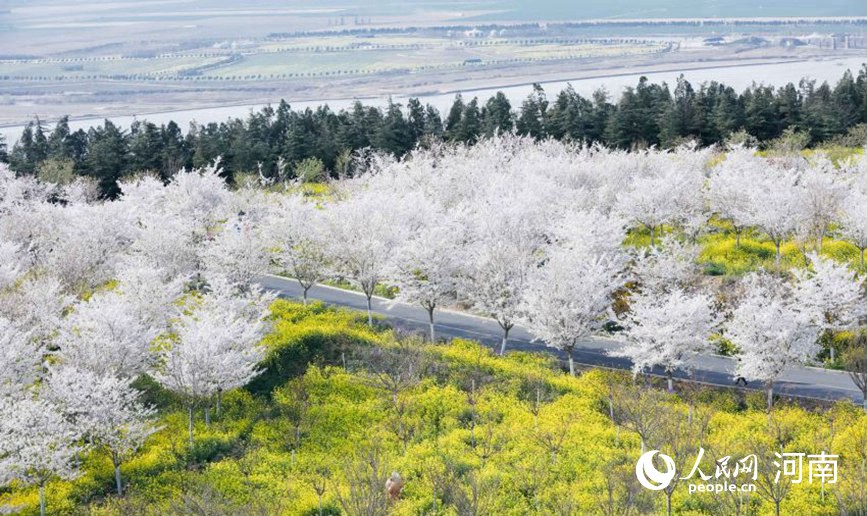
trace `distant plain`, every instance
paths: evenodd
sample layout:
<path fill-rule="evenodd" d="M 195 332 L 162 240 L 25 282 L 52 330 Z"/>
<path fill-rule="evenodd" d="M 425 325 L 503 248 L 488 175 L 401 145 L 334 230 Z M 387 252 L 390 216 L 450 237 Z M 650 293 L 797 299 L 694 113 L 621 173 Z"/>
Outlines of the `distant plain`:
<path fill-rule="evenodd" d="M 36 116 L 49 121 L 67 113 L 76 118 L 131 115 L 236 105 L 255 105 L 287 99 L 296 102 L 336 99 L 435 96 L 457 91 L 498 89 L 540 81 L 555 82 L 718 67 L 787 63 L 793 66 L 817 60 L 867 61 L 865 47 L 824 44 L 830 34 L 845 34 L 863 42 L 867 28 L 867 4 L 863 0 L 795 1 L 669 1 L 627 0 L 569 2 L 564 0 L 517 1 L 395 1 L 377 0 L 362 2 L 256 0 L 242 3 L 214 0 L 83 1 L 11 0 L 0 6 L 0 126 L 17 126 Z M 811 44 L 785 45 L 786 38 L 805 40 Z M 681 18 L 707 18 L 706 22 L 671 22 Z M 609 91 L 616 95 L 623 84 L 613 80 Z M 707 44 L 708 38 L 719 38 L 723 44 Z M 804 65 L 804 75 L 809 75 L 814 66 Z M 747 23 L 736 19 L 761 18 Z"/>

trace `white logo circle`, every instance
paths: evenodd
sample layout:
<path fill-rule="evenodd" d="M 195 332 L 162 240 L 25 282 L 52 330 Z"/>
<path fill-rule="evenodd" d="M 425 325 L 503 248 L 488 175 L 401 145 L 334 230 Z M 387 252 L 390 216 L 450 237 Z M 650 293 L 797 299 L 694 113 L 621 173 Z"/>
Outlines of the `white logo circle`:
<path fill-rule="evenodd" d="M 636 463 L 636 476 L 641 485 L 648 489 L 655 491 L 665 489 L 671 482 L 675 475 L 675 463 L 671 457 L 661 453 L 657 450 L 652 450 L 643 454 Z M 660 472 L 653 463 L 653 458 L 657 453 L 663 461 L 666 468 L 666 472 Z"/>

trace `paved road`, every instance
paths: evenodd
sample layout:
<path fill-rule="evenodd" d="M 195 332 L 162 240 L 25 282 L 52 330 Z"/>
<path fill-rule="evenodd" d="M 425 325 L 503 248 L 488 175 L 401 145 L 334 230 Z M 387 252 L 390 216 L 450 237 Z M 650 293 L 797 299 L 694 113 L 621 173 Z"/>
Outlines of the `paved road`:
<path fill-rule="evenodd" d="M 862 402 L 861 392 L 856 388 L 847 374 L 843 372 L 801 366 L 791 368 L 775 386 L 775 393 L 783 395 L 830 400 L 849 398 L 858 404 Z M 499 346 L 502 330 L 494 320 L 456 311 L 438 310 L 436 314 L 436 329 L 438 338 L 452 338 L 457 337 L 473 339 L 495 348 Z M 372 304 L 374 312 L 400 327 L 428 332 L 428 313 L 419 306 L 397 303 L 382 298 L 374 297 Z M 632 365 L 630 359 L 609 357 L 607 351 L 620 348 L 621 344 L 615 340 L 602 338 L 585 342 L 573 353 L 576 363 L 585 365 L 628 370 Z M 733 373 L 736 361 L 731 358 L 712 355 L 699 358 L 690 378 L 713 385 L 733 387 Z M 326 286 L 316 285 L 309 291 L 309 297 L 330 304 L 366 311 L 366 297 L 360 293 Z M 533 341 L 533 335 L 525 328 L 517 326 L 511 331 L 508 348 L 512 350 L 541 351 L 557 354 L 562 359 L 566 359 L 564 354 Z M 275 291 L 282 297 L 301 298 L 303 290 L 295 280 L 266 275 L 259 280 L 264 288 Z M 761 388 L 761 386 L 751 384 L 749 388 Z M 656 370 L 656 374 L 662 374 L 662 370 Z M 682 378 L 686 374 L 675 374 Z"/>

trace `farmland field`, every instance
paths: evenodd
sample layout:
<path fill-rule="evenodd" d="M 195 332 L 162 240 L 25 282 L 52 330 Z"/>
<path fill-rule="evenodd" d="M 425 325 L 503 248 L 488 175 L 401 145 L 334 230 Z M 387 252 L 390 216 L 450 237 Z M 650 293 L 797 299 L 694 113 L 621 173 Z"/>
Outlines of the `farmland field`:
<path fill-rule="evenodd" d="M 775 0 L 755 4 L 740 0 L 667 3 L 665 8 L 648 8 L 648 1 L 581 2 L 578 7 L 562 0 L 542 0 L 526 6 L 515 0 L 447 2 L 443 0 L 398 2 L 382 0 L 361 3 L 257 0 L 239 5 L 222 0 L 174 0 L 78 3 L 73 10 L 55 0 L 10 0 L 0 14 L 0 126 L 18 126 L 35 117 L 51 122 L 68 113 L 74 119 L 117 117 L 216 107 L 261 105 L 287 99 L 294 103 L 340 99 L 448 95 L 461 91 L 504 89 L 536 82 L 557 83 L 658 73 L 687 73 L 698 68 L 792 64 L 833 60 L 864 61 L 867 8 L 860 0 L 832 0 L 821 4 L 801 2 L 794 6 Z M 602 83 L 614 96 L 622 89 L 622 83 L 612 79 Z M 796 80 L 818 68 L 809 65 Z"/>

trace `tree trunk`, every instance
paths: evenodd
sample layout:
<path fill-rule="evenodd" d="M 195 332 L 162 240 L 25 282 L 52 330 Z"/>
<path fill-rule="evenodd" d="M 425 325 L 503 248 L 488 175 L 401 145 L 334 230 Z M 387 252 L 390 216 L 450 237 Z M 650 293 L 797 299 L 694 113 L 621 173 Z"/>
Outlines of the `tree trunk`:
<path fill-rule="evenodd" d="M 776 251 L 775 262 L 777 269 L 779 269 L 781 265 L 781 242 L 775 242 Z"/>
<path fill-rule="evenodd" d="M 772 408 L 773 402 L 773 384 L 769 382 L 767 389 L 767 399 L 768 411 L 770 412 Z"/>
<path fill-rule="evenodd" d="M 655 226 L 651 226 L 649 227 L 650 231 L 650 243 L 651 247 L 655 247 Z"/>
<path fill-rule="evenodd" d="M 117 492 L 118 496 L 123 496 L 123 492 L 121 476 L 121 467 L 118 462 L 115 466 L 115 479 Z"/>
<path fill-rule="evenodd" d="M 373 326 L 372 311 L 372 295 L 368 295 L 367 298 L 367 306 L 368 324 L 371 328 Z"/>
<path fill-rule="evenodd" d="M 44 484 L 40 484 L 39 489 L 39 493 L 40 515 L 45 516 L 46 512 L 45 488 Z"/>
<path fill-rule="evenodd" d="M 541 405 L 541 392 L 539 386 L 536 389 L 536 401 L 534 407 L 534 430 L 538 431 L 538 418 Z"/>
<path fill-rule="evenodd" d="M 667 371 L 667 386 L 669 394 L 674 392 L 673 381 L 673 375 L 672 371 Z"/>
<path fill-rule="evenodd" d="M 672 515 L 672 506 L 671 499 L 672 497 L 673 491 L 669 492 L 666 492 L 667 500 L 667 515 L 670 516 Z"/>
<path fill-rule="evenodd" d="M 504 332 L 503 337 L 501 342 L 501 346 L 499 351 L 499 355 L 502 356 L 504 355 L 506 350 L 509 332 L 510 332 L 510 328 L 508 327 L 504 327 Z"/>
<path fill-rule="evenodd" d="M 867 389 L 866 389 L 862 391 L 862 396 L 863 400 L 862 402 L 862 406 L 865 412 L 867 412 Z"/>
<path fill-rule="evenodd" d="M 740 242 L 741 234 L 741 230 L 736 228 L 735 230 L 736 238 L 736 248 L 740 248 Z"/>
<path fill-rule="evenodd" d="M 430 339 L 431 343 L 435 343 L 436 341 L 435 327 L 434 318 L 434 309 L 435 309 L 432 305 L 428 310 L 429 317 Z"/>
<path fill-rule="evenodd" d="M 210 409 L 209 405 L 206 405 L 204 409 L 205 422 L 206 426 L 210 426 Z"/>
<path fill-rule="evenodd" d="M 860 265 L 862 269 L 864 267 L 865 259 L 864 261 L 865 250 L 866 249 L 862 248 L 860 250 Z"/>
<path fill-rule="evenodd" d="M 570 375 L 574 377 L 576 376 L 575 371 L 574 361 L 573 354 L 573 348 L 571 348 L 567 350 L 568 360 Z"/>
<path fill-rule="evenodd" d="M 222 389 L 218 389 L 217 392 L 216 409 L 216 413 L 217 417 L 219 417 L 221 412 L 221 407 Z"/>
<path fill-rule="evenodd" d="M 188 421 L 189 441 L 191 447 L 194 443 L 193 436 L 193 406 L 189 404 L 188 409 Z"/>
<path fill-rule="evenodd" d="M 308 292 L 312 285 L 310 286 L 304 287 L 303 292 L 303 305 L 306 306 L 308 305 Z"/>

